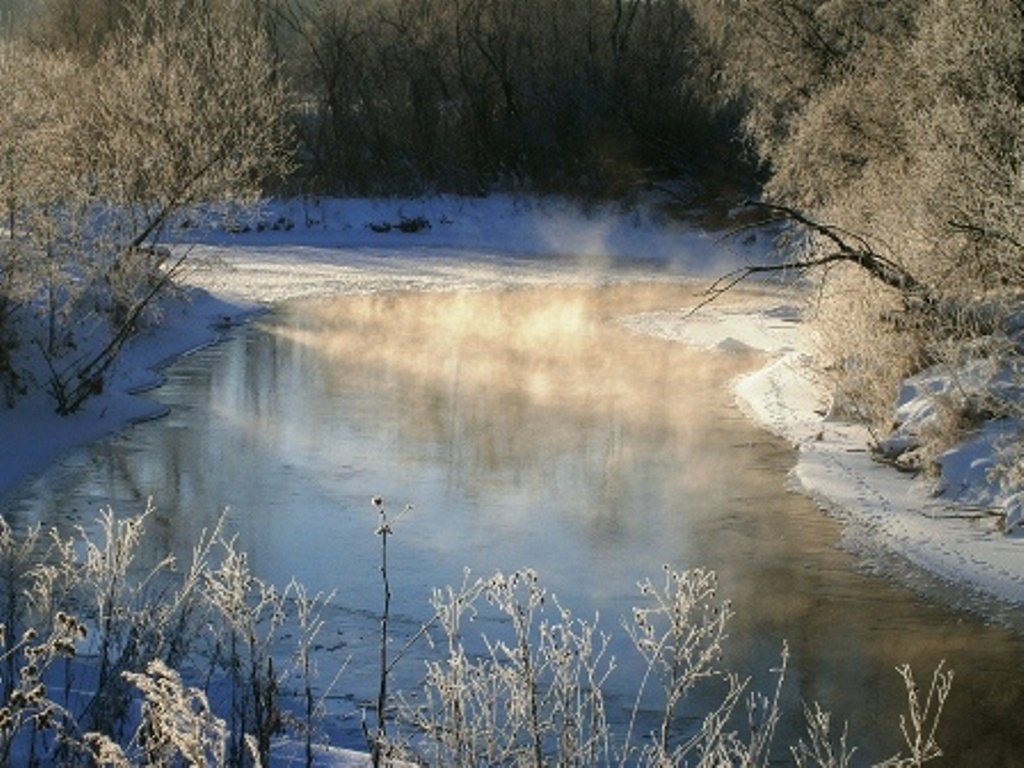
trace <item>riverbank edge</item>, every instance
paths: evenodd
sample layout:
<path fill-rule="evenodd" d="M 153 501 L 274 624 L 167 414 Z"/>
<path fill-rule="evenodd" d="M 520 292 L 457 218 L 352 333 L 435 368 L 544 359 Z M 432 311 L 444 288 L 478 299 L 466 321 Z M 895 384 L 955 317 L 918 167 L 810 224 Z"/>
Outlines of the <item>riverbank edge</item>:
<path fill-rule="evenodd" d="M 843 521 L 851 550 L 864 552 L 881 550 L 904 560 L 950 590 L 947 602 L 977 608 L 987 614 L 1018 610 L 1024 603 L 1024 541 L 1001 533 L 990 514 L 982 514 L 936 492 L 933 479 L 906 474 L 875 460 L 869 448 L 871 436 L 865 427 L 827 418 L 828 392 L 815 372 L 812 356 L 805 350 L 791 350 L 774 357 L 767 365 L 731 383 L 738 407 L 758 426 L 790 442 L 798 453 L 791 477 L 795 489 L 813 499 L 824 511 Z"/>
<path fill-rule="evenodd" d="M 843 546 L 858 555 L 861 561 L 877 564 L 881 573 L 911 584 L 943 602 L 1015 624 L 1009 618 L 1024 605 L 1024 537 L 1004 534 L 999 525 L 999 509 L 979 509 L 952 492 L 938 493 L 937 478 L 916 477 L 875 460 L 869 448 L 873 441 L 867 428 L 831 418 L 830 388 L 816 366 L 812 327 L 802 319 L 800 289 L 766 286 L 767 292 L 754 301 L 720 300 L 695 312 L 684 310 L 651 313 L 622 320 L 633 331 L 722 354 L 758 352 L 769 358 L 762 366 L 730 383 L 737 406 L 756 426 L 789 442 L 797 453 L 790 475 L 791 485 L 843 523 Z M 946 456 L 952 466 L 987 460 L 992 456 L 969 442 Z"/>

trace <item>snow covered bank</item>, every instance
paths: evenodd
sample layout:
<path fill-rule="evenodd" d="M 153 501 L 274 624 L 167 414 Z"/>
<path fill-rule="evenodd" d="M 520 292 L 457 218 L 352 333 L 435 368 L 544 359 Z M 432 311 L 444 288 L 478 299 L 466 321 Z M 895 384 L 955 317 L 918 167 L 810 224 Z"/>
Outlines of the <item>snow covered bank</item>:
<path fill-rule="evenodd" d="M 5 448 L 0 466 L 0 496 L 57 459 L 65 451 L 114 431 L 132 420 L 160 414 L 155 404 L 130 393 L 159 383 L 159 363 L 216 338 L 223 328 L 259 307 L 292 298 L 410 289 L 442 290 L 654 279 L 717 276 L 746 259 L 764 259 L 765 242 L 748 242 L 737 252 L 655 214 L 603 209 L 584 212 L 558 201 L 524 202 L 503 198 L 473 200 L 438 198 L 420 201 L 298 200 L 251 213 L 219 214 L 224 225 L 219 231 L 194 230 L 186 282 L 192 287 L 190 301 L 171 308 L 164 326 L 139 336 L 125 352 L 103 392 L 72 418 L 58 418 L 45 396 L 22 399 L 14 410 L 0 410 L 0 434 Z M 754 420 L 798 446 L 799 458 L 793 476 L 802 489 L 852 522 L 851 529 L 943 579 L 1014 604 L 1024 603 L 1024 539 L 1001 534 L 993 516 L 930 494 L 928 485 L 873 461 L 866 449 L 868 435 L 860 428 L 825 419 L 826 393 L 815 378 L 793 298 L 769 293 L 754 302 L 712 305 L 692 316 L 670 311 L 622 319 L 632 330 L 722 351 L 757 348 L 771 355 L 766 367 L 734 384 L 739 403 Z M 992 444 L 978 441 L 946 459 L 949 469 L 960 466 L 971 483 L 981 475 Z"/>
<path fill-rule="evenodd" d="M 161 383 L 160 367 L 174 358 L 216 340 L 220 334 L 219 326 L 238 320 L 254 308 L 250 305 L 226 302 L 206 293 L 194 292 L 188 301 L 168 305 L 164 325 L 148 330 L 125 346 L 117 363 L 109 373 L 102 393 L 89 400 L 81 411 L 65 418 L 56 414 L 54 400 L 47 393 L 38 391 L 18 400 L 13 410 L 0 406 L 0 457 L 0 498 L 25 479 L 43 471 L 63 454 L 77 447 L 102 438 L 122 428 L 130 422 L 158 417 L 163 411 L 157 404 L 139 395 Z"/>
<path fill-rule="evenodd" d="M 942 457 L 944 493 L 936 494 L 935 481 L 917 478 L 875 461 L 867 449 L 871 437 L 864 428 L 827 418 L 828 394 L 815 374 L 796 309 L 783 298 L 767 298 L 755 304 L 711 306 L 690 317 L 683 313 L 661 313 L 628 318 L 623 322 L 635 330 L 707 348 L 728 351 L 739 346 L 763 350 L 772 356 L 767 366 L 733 383 L 739 404 L 758 424 L 792 442 L 800 454 L 792 475 L 799 488 L 851 523 L 865 547 L 883 546 L 942 580 L 962 588 L 1017 605 L 1024 603 L 1024 538 L 1004 534 L 999 526 L 1006 511 L 984 476 L 991 462 L 995 434 L 1016 427 L 991 425 L 977 437 Z M 969 485 L 970 494 L 958 494 L 956 486 Z M 918 401 L 908 400 L 906 409 Z"/>
<path fill-rule="evenodd" d="M 248 302 L 273 303 L 289 299 L 394 290 L 450 290 L 634 279 L 640 274 L 673 278 L 714 276 L 750 258 L 750 250 L 767 251 L 767 241 L 749 242 L 735 251 L 696 231 L 650 209 L 625 211 L 612 207 L 585 210 L 559 199 L 524 200 L 499 196 L 477 199 L 436 197 L 419 200 L 300 200 L 270 205 L 255 213 L 216 213 L 226 226 L 212 232 L 196 233 L 188 281 L 217 295 L 238 298 Z"/>

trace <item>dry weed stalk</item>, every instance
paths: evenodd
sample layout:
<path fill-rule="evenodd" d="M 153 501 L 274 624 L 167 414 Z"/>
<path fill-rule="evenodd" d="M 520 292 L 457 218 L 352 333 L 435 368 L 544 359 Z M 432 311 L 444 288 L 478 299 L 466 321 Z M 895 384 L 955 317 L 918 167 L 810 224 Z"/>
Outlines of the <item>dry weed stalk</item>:
<path fill-rule="evenodd" d="M 464 583 L 460 589 L 435 590 L 432 603 L 448 657 L 428 662 L 421 702 L 414 704 L 404 697 L 399 700 L 399 721 L 424 738 L 410 737 L 409 752 L 434 763 L 463 766 L 498 764 L 527 765 L 596 765 L 608 762 L 609 746 L 603 687 L 615 663 L 605 656 L 609 638 L 597 631 L 596 624 L 576 618 L 553 597 L 549 598 L 533 571 L 525 570 Z M 461 628 L 465 622 L 475 620 L 482 610 L 497 618 L 509 637 L 480 637 L 480 648 L 469 649 Z M 557 618 L 550 620 L 544 616 L 545 607 L 551 604 Z"/>

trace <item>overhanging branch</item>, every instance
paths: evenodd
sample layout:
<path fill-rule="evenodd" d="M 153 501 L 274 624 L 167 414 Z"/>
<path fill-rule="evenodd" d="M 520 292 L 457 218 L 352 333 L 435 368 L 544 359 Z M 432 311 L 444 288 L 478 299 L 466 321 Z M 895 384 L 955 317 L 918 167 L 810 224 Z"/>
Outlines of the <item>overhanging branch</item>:
<path fill-rule="evenodd" d="M 95 391 L 107 370 L 112 366 L 125 342 L 130 338 L 142 313 L 176 276 L 188 256 L 187 250 L 162 274 L 145 295 L 132 306 L 126 317 L 115 330 L 111 338 L 103 348 L 86 361 L 75 365 L 59 375 L 54 369 L 51 360 L 46 360 L 51 370 L 51 385 L 58 404 L 57 410 L 60 415 L 67 415 L 78 410 Z"/>
<path fill-rule="evenodd" d="M 841 228 L 819 222 L 794 209 L 781 205 L 750 201 L 746 205 L 762 209 L 771 214 L 773 220 L 785 220 L 794 222 L 809 231 L 822 237 L 834 246 L 834 251 L 814 258 L 789 260 L 778 264 L 759 264 L 744 266 L 727 273 L 715 280 L 705 292 L 703 300 L 691 310 L 691 314 L 712 302 L 748 278 L 757 274 L 792 272 L 803 273 L 816 268 L 842 262 L 851 263 L 865 270 L 870 276 L 901 294 L 907 303 L 914 301 L 921 304 L 931 304 L 933 300 L 931 289 L 907 270 L 889 258 L 876 252 L 863 236 L 845 232 Z"/>

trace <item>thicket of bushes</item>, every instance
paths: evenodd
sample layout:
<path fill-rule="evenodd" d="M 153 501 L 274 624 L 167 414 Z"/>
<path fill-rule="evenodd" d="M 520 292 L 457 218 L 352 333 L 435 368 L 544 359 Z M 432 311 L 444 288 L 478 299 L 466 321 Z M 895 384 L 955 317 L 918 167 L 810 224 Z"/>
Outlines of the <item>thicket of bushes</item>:
<path fill-rule="evenodd" d="M 881 3 L 840 0 L 756 0 L 752 2 L 690 3 L 703 29 L 721 52 L 722 74 L 744 106 L 744 133 L 770 172 L 763 194 L 838 234 L 854 257 L 833 262 L 818 272 L 821 288 L 812 309 L 826 368 L 833 376 L 839 410 L 872 424 L 881 440 L 893 426 L 893 406 L 903 378 L 934 365 L 954 383 L 938 397 L 932 422 L 900 444 L 906 466 L 927 468 L 942 449 L 988 418 L 1020 415 L 1020 320 L 1024 251 L 1024 144 L 1024 6 L 1017 0 L 974 3 L 963 0 L 903 0 Z M 836 239 L 803 227 L 795 259 L 806 264 L 841 251 Z M 863 254 L 895 268 L 905 279 L 900 286 L 884 284 L 863 268 Z"/>
<path fill-rule="evenodd" d="M 706 49 L 687 4 L 672 0 L 366 0 L 247 0 L 221 4 L 259 24 L 293 93 L 293 116 L 301 161 L 297 190 L 331 194 L 405 194 L 433 190 L 478 194 L 497 187 L 602 195 L 629 194 L 639 183 L 701 172 L 725 176 L 743 166 L 731 141 L 738 113 L 713 100 L 712 53 Z M 139 15 L 138 0 L 48 0 L 36 14 L 18 13 L 17 36 L 49 49 L 94 58 L 106 45 L 111 34 Z"/>

